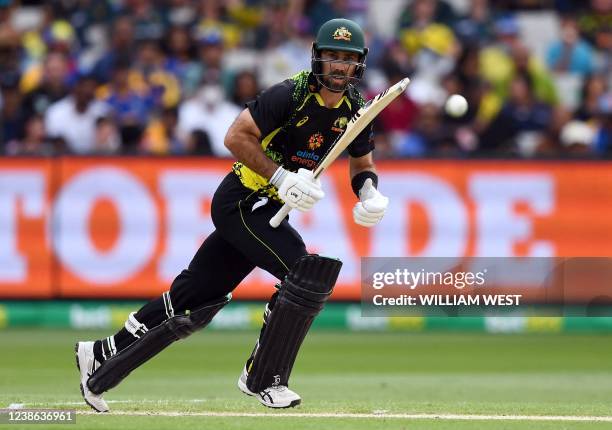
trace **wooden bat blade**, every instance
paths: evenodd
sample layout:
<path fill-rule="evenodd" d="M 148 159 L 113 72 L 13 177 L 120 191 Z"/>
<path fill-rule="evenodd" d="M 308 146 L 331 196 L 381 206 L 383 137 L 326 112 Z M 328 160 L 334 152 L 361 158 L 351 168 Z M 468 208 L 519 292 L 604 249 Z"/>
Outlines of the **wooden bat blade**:
<path fill-rule="evenodd" d="M 406 77 L 386 90 L 377 95 L 369 101 L 353 115 L 347 124 L 345 130 L 332 145 L 322 158 L 319 164 L 314 171 L 314 175 L 317 179 L 320 174 L 332 164 L 349 145 L 381 111 L 393 101 L 398 96 L 404 92 L 411 80 Z M 291 210 L 290 206 L 285 203 L 281 209 L 271 218 L 269 224 L 274 228 L 278 227 Z"/>
<path fill-rule="evenodd" d="M 406 77 L 391 87 L 379 94 L 369 101 L 357 112 L 353 116 L 347 124 L 344 132 L 336 141 L 322 158 L 314 173 L 317 178 L 350 144 L 371 122 L 376 116 L 398 96 L 405 91 L 411 79 Z"/>

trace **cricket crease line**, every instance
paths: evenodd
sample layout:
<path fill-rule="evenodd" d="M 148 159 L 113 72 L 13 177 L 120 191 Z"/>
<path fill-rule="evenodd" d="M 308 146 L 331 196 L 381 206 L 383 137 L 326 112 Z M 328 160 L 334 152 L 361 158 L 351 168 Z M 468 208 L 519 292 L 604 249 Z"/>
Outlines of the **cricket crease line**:
<path fill-rule="evenodd" d="M 285 417 L 308 418 L 382 418 L 416 420 L 423 419 L 456 420 L 527 421 L 604 422 L 612 422 L 612 416 L 526 415 L 486 415 L 464 414 L 426 414 L 388 413 L 384 411 L 371 413 L 315 413 L 287 412 L 281 413 L 204 411 L 200 412 L 188 411 L 132 411 L 112 410 L 108 413 L 101 414 L 90 410 L 77 410 L 78 415 L 92 415 L 147 416 L 161 416 L 172 417 L 176 416 L 229 417 Z M 20 404 L 22 408 L 33 407 L 70 406 L 83 406 L 83 401 L 71 402 L 29 402 Z M 108 404 L 131 404 L 135 405 L 150 404 L 168 404 L 171 400 L 157 399 L 142 399 L 137 401 L 133 400 L 108 400 Z M 203 403 L 209 401 L 206 399 L 184 399 L 184 403 Z"/>
<path fill-rule="evenodd" d="M 266 418 L 270 417 L 315 418 L 346 418 L 357 419 L 361 418 L 384 419 L 429 420 L 463 420 L 470 421 L 474 420 L 493 421 L 537 421 L 612 422 L 612 416 L 550 416 L 528 415 L 477 415 L 455 414 L 414 414 L 392 413 L 271 413 L 228 412 L 204 412 L 176 411 L 161 412 L 153 411 L 114 411 L 104 414 L 97 413 L 93 411 L 82 411 L 78 410 L 77 415 L 95 415 L 150 416 L 179 417 L 183 416 L 206 417 L 261 417 Z"/>

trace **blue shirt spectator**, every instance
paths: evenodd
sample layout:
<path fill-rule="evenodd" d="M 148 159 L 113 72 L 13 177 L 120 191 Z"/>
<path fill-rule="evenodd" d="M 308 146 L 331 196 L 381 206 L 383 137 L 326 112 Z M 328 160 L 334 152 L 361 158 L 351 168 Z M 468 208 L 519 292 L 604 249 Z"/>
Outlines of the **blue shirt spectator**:
<path fill-rule="evenodd" d="M 561 29 L 561 39 L 554 42 L 550 45 L 547 54 L 547 63 L 550 69 L 560 72 L 566 72 L 584 75 L 591 73 L 594 69 L 595 53 L 589 43 L 580 38 L 576 21 L 571 17 L 566 17 L 562 20 Z"/>

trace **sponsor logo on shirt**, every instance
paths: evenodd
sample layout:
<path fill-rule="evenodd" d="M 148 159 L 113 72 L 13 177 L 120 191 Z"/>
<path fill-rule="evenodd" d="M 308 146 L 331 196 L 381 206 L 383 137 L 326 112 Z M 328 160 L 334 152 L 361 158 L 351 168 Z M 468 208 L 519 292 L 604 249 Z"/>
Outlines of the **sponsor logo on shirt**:
<path fill-rule="evenodd" d="M 304 116 L 296 125 L 296 127 L 300 127 L 307 122 L 309 118 L 308 116 Z"/>
<path fill-rule="evenodd" d="M 311 135 L 309 139 L 308 144 L 309 149 L 313 150 L 313 151 L 320 147 L 323 143 L 324 137 L 323 139 L 323 135 L 319 132 L 316 133 L 312 135 Z"/>
<path fill-rule="evenodd" d="M 295 163 L 310 169 L 314 168 L 318 162 L 321 157 L 315 153 L 310 151 L 305 150 L 303 151 L 299 151 L 291 157 L 291 162 Z"/>

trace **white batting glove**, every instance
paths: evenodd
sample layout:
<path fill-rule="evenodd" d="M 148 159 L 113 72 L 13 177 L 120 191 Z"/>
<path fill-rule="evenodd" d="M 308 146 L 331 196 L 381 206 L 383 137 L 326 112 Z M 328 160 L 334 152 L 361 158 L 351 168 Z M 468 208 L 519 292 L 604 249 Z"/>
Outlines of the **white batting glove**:
<path fill-rule="evenodd" d="M 317 201 L 321 200 L 325 195 L 321 188 L 321 184 L 319 179 L 315 179 L 312 171 L 306 169 L 300 168 L 297 173 L 290 172 L 281 167 L 279 167 L 270 180 L 270 183 L 278 188 L 278 193 L 282 200 L 292 208 L 305 212 L 311 209 Z"/>
<path fill-rule="evenodd" d="M 389 199 L 381 194 L 374 186 L 371 178 L 367 178 L 359 192 L 360 200 L 354 207 L 353 212 L 353 216 L 355 223 L 365 227 L 371 227 L 375 225 L 383 218 L 389 203 Z"/>

